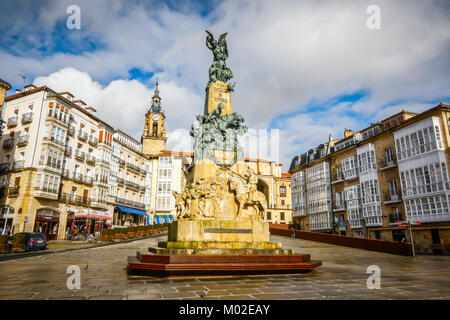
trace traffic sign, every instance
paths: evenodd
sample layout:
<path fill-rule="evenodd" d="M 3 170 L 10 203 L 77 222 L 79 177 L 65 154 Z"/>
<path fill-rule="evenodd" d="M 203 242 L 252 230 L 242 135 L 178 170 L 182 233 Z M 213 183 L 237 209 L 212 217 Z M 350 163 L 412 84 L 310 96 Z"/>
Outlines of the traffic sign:
<path fill-rule="evenodd" d="M 414 221 L 409 222 L 411 221 L 397 221 L 396 225 L 402 227 L 407 227 L 411 225 L 413 226 L 416 225 L 420 225 L 422 224 L 418 221 L 412 222 Z"/>
<path fill-rule="evenodd" d="M 28 221 L 28 216 L 24 216 L 24 223 L 27 223 Z"/>

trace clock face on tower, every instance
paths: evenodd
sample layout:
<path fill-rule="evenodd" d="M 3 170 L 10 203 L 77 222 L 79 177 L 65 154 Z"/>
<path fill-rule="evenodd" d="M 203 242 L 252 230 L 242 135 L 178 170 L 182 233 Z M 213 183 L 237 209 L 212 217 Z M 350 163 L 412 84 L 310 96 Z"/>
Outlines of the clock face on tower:
<path fill-rule="evenodd" d="M 156 121 L 159 120 L 159 115 L 156 114 L 152 116 L 152 119 Z"/>

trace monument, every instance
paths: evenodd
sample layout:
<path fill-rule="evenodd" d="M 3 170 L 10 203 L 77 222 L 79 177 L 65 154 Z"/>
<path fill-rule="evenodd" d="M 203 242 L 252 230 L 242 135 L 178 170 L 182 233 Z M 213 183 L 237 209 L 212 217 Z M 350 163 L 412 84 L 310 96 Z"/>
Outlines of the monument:
<path fill-rule="evenodd" d="M 222 34 L 217 41 L 207 30 L 206 46 L 212 51 L 214 59 L 209 69 L 209 80 L 206 87 L 204 115 L 197 115 L 198 124 L 192 125 L 190 133 L 194 140 L 194 160 L 188 171 L 186 186 L 182 192 L 173 191 L 176 210 L 175 220 L 170 224 L 167 241 L 158 243 L 158 247 L 151 247 L 147 253 L 138 252 L 136 257 L 128 257 L 128 270 L 143 270 L 153 275 L 223 273 L 248 273 L 295 272 L 301 270 L 310 270 L 322 264 L 320 261 L 311 261 L 308 254 L 295 254 L 292 249 L 283 249 L 281 244 L 269 241 L 269 224 L 263 221 L 267 206 L 265 195 L 257 190 L 258 176 L 244 161 L 244 153 L 239 143 L 239 137 L 247 131 L 243 117 L 232 111 L 231 94 L 234 90 L 234 85 L 227 82 L 234 76 L 226 64 L 228 53 L 226 38 L 227 33 Z"/>

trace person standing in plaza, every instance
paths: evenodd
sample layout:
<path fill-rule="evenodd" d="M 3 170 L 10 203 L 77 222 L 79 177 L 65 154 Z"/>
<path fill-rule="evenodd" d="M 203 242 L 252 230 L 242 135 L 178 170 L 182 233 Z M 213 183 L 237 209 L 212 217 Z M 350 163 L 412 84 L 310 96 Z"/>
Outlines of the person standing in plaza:
<path fill-rule="evenodd" d="M 294 239 L 295 239 L 295 228 L 292 226 L 290 230 L 291 230 L 291 238 Z"/>

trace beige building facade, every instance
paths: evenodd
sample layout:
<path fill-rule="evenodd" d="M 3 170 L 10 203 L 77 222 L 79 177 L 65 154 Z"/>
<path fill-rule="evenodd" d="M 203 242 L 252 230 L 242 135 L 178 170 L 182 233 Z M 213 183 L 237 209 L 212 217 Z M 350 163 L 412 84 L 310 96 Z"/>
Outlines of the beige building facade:
<path fill-rule="evenodd" d="M 87 230 L 93 234 L 105 228 L 119 228 L 128 226 L 170 222 L 175 218 L 175 204 L 172 191 L 182 192 L 186 183 L 186 171 L 193 160 L 193 154 L 166 150 L 165 118 L 157 86 L 145 117 L 144 130 L 140 142 L 119 129 L 114 128 L 97 116 L 95 108 L 76 98 L 69 92 L 57 92 L 46 86 L 26 85 L 23 90 L 7 97 L 4 113 L 6 123 L 1 143 L 0 158 L 0 228 L 10 226 L 13 232 L 38 231 L 45 233 L 48 239 L 64 239 L 67 229 Z M 281 165 L 274 162 L 257 159 L 245 159 L 258 175 L 258 188 L 266 195 L 268 205 L 266 221 L 274 223 L 292 223 L 291 210 L 290 175 L 281 173 Z"/>
<path fill-rule="evenodd" d="M 346 130 L 342 139 L 334 140 L 332 149 L 326 158 L 330 165 L 333 227 L 326 231 L 343 235 L 395 241 L 413 241 L 418 253 L 450 253 L 449 231 L 450 223 L 448 177 L 449 105 L 441 104 L 419 114 L 403 111 L 357 132 Z M 306 168 L 306 164 L 301 165 L 301 155 L 293 159 L 290 170 L 293 177 L 292 185 L 294 213 L 294 223 L 301 227 L 307 224 L 311 225 L 310 217 L 307 213 L 309 208 L 307 185 L 300 179 Z M 406 221 L 412 223 L 412 240 L 406 225 Z M 312 229 L 303 227 L 304 230 L 318 231 Z"/>

